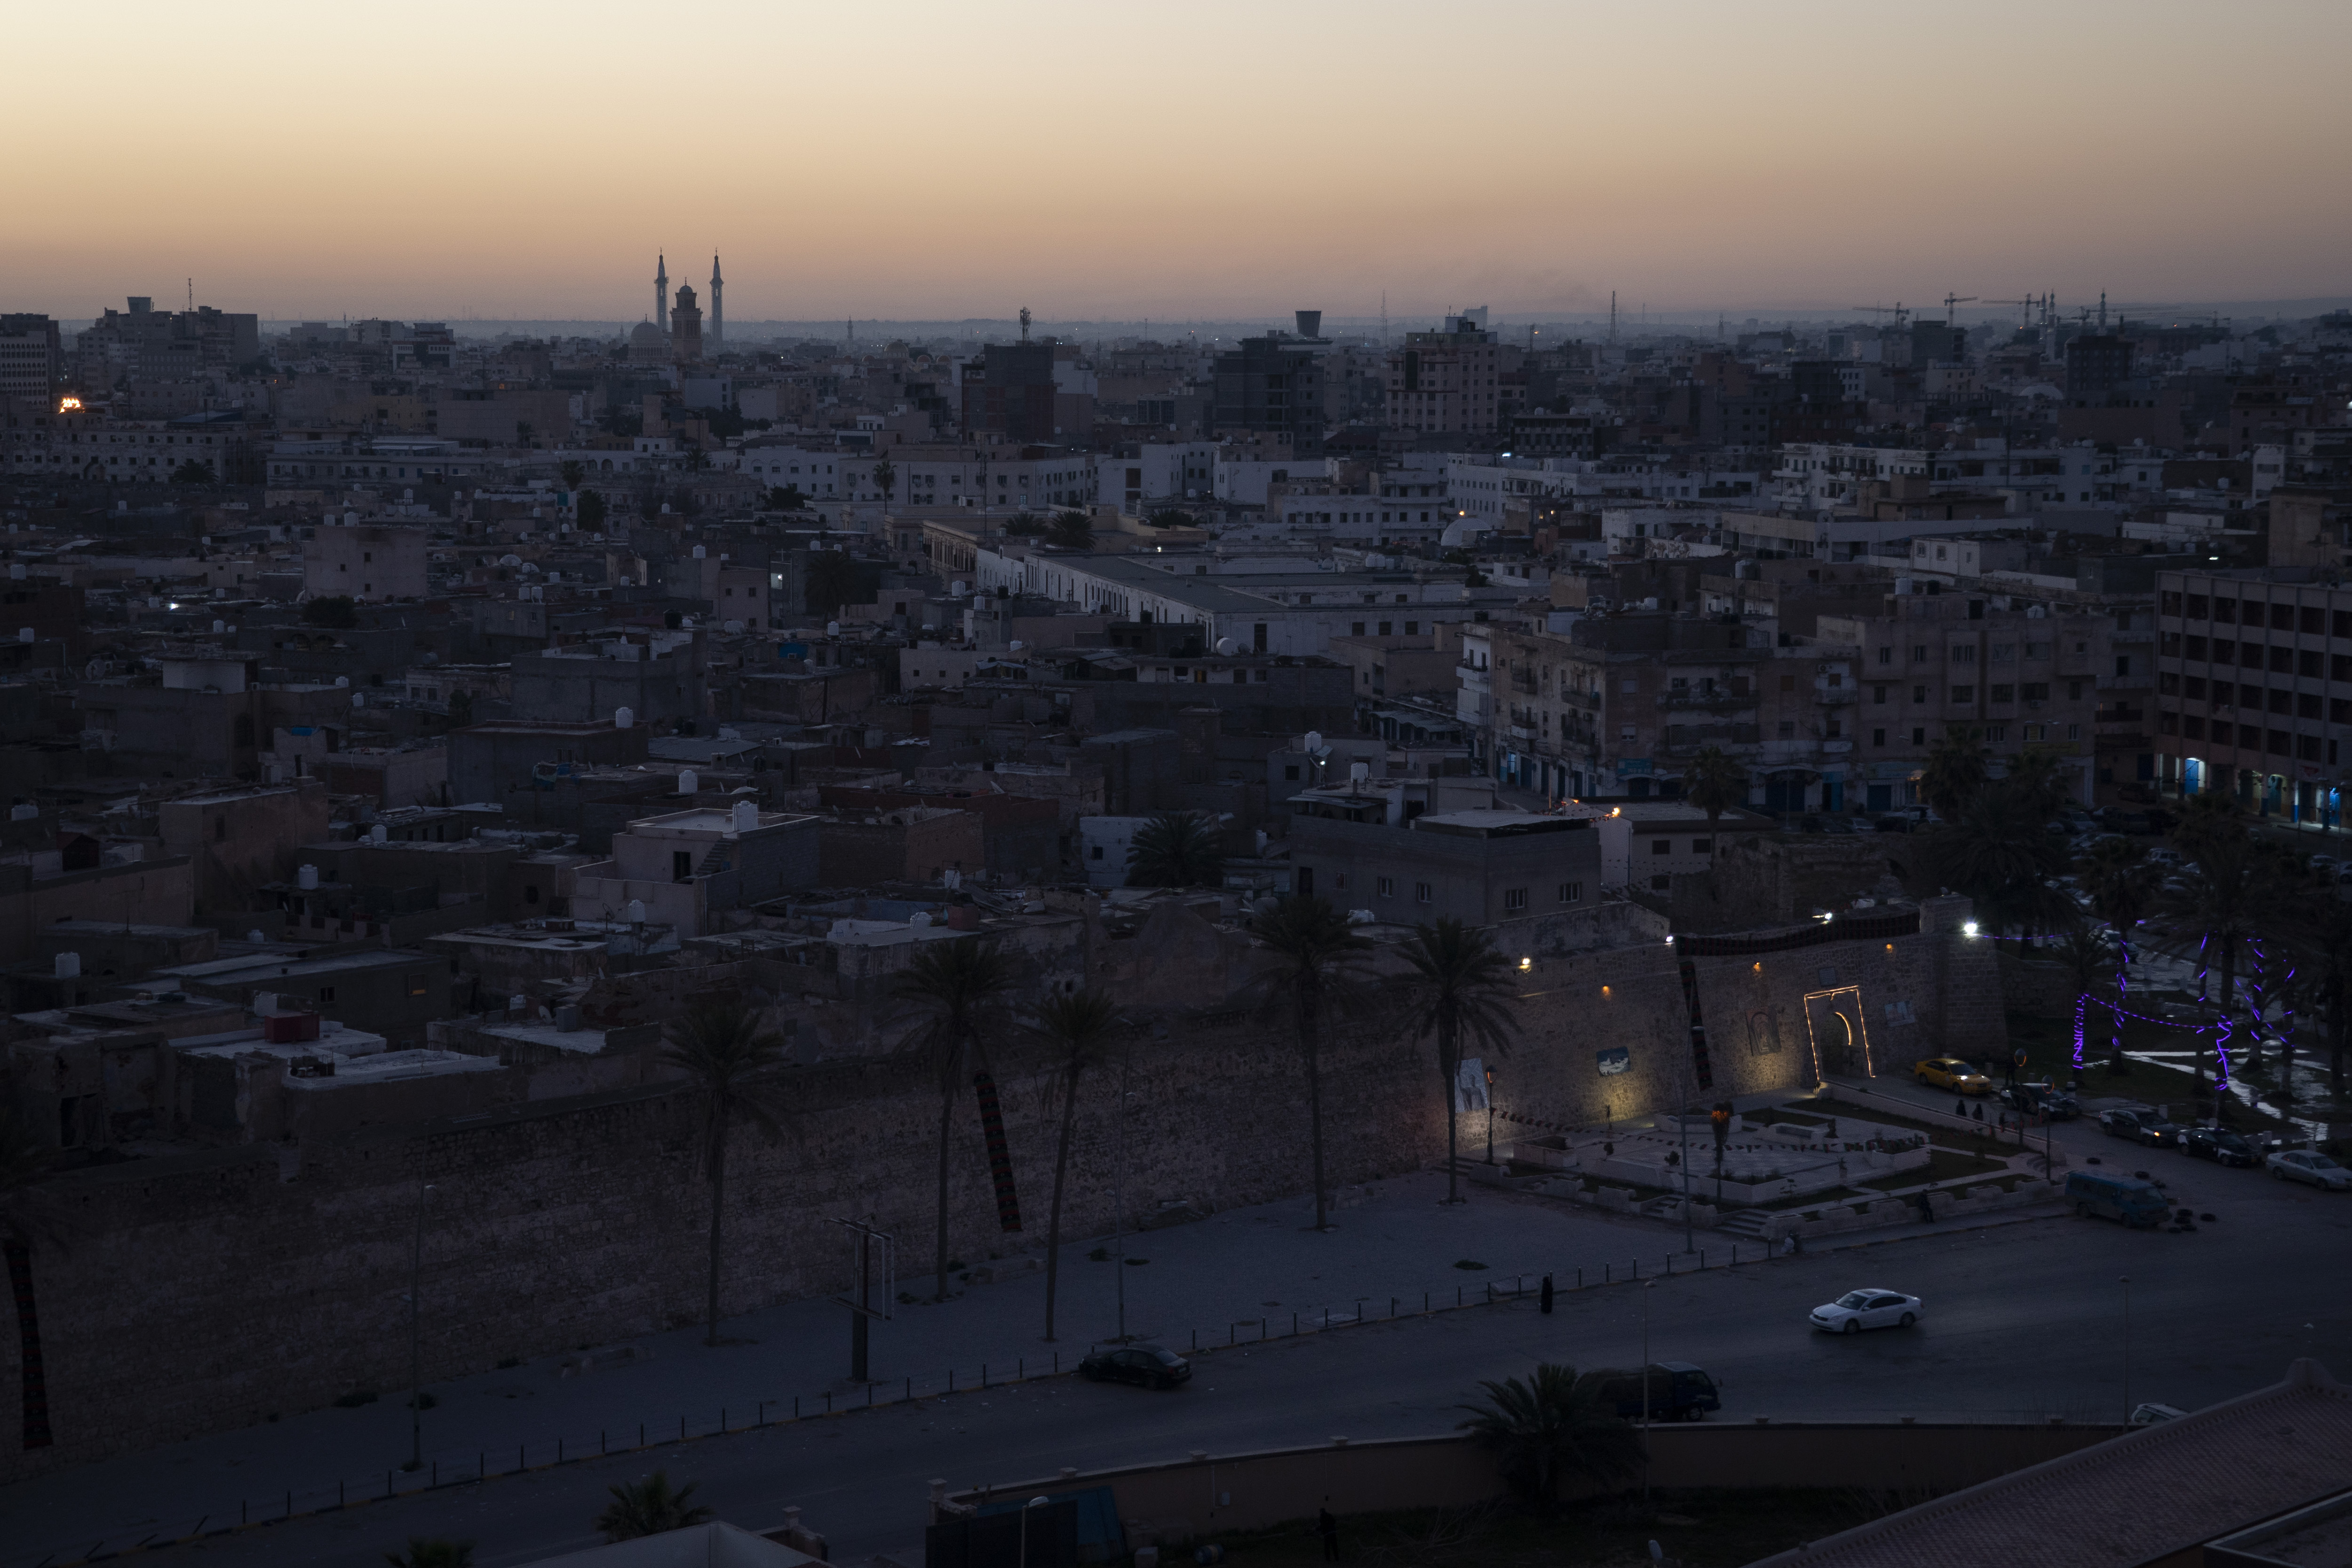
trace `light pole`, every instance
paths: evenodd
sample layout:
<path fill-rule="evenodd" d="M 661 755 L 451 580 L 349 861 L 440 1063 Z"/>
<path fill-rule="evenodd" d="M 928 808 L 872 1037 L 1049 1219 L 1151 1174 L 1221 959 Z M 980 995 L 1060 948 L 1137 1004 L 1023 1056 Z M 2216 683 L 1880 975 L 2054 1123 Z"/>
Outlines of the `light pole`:
<path fill-rule="evenodd" d="M 1026 1568 L 1027 1563 L 1026 1541 L 1028 1529 L 1028 1517 L 1031 1510 L 1048 1503 L 1051 1500 L 1044 1495 L 1029 1500 L 1021 1509 L 1020 1543 L 1018 1560 L 1019 1568 Z"/>
<path fill-rule="evenodd" d="M 2119 1277 L 2122 1289 L 2123 1305 L 2122 1337 L 2123 1366 L 2123 1408 L 2126 1426 L 2129 1425 L 2132 1410 L 2130 1385 L 2130 1331 L 2129 1297 L 2130 1277 Z"/>
<path fill-rule="evenodd" d="M 1643 1348 L 1642 1360 L 1643 1489 L 1643 1503 L 1646 1508 L 1650 1496 L 1650 1436 L 1651 1416 L 1650 1388 L 1651 1368 L 1650 1342 L 1650 1292 L 1654 1289 L 1655 1280 L 1645 1280 L 1640 1299 L 1642 1302 Z"/>
<path fill-rule="evenodd" d="M 1486 1162 L 1490 1167 L 1495 1164 L 1494 1147 L 1494 1072 L 1489 1066 L 1484 1071 L 1486 1089 Z"/>
<path fill-rule="evenodd" d="M 1114 1176 L 1114 1237 L 1113 1260 L 1115 1267 L 1118 1330 L 1116 1342 L 1126 1343 L 1124 1291 L 1125 1266 L 1123 1231 L 1124 1212 L 1123 1184 L 1127 1162 L 1127 1134 L 1132 1051 L 1131 1044 L 1122 1058 L 1122 1070 L 1117 1110 L 1118 1128 L 1118 1163 Z"/>
<path fill-rule="evenodd" d="M 411 1310 L 412 1388 L 410 1404 L 412 1414 L 412 1457 L 406 1468 L 411 1473 L 422 1468 L 421 1447 L 421 1341 L 420 1320 L 421 1289 L 421 1247 L 426 1198 L 435 1188 L 428 1184 L 420 1185 L 412 1250 L 412 1283 L 408 1300 Z"/>
<path fill-rule="evenodd" d="M 1686 1095 L 1677 1118 L 1681 1134 L 1680 1162 L 1683 1193 L 1682 1209 L 1685 1232 L 1685 1254 L 1695 1250 L 1693 1218 L 1691 1209 L 1688 1142 L 1689 1100 Z"/>

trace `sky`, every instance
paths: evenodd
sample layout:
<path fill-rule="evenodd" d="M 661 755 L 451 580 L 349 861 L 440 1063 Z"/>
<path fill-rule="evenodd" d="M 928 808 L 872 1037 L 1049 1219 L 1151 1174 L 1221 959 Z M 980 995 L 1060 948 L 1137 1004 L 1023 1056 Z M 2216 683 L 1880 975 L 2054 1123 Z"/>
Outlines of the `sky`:
<path fill-rule="evenodd" d="M 1191 0 L 631 4 L 588 0 L 410 0 L 394 9 L 259 0 L 116 0 L 105 8 L 32 6 L 12 17 L 0 132 L 16 152 L 0 210 L 0 307 L 84 319 L 135 292 L 274 318 L 643 318 L 657 252 L 699 289 L 723 253 L 729 321 L 1003 318 L 1026 304 L 1043 320 L 1268 317 L 1297 308 L 1405 320 L 1483 303 L 1507 316 L 1625 310 L 1763 312 L 2037 293 L 2146 305 L 2352 294 L 2351 100 L 2339 80 L 2352 41 L 2347 0 L 1923 5 L 1911 0 Z"/>

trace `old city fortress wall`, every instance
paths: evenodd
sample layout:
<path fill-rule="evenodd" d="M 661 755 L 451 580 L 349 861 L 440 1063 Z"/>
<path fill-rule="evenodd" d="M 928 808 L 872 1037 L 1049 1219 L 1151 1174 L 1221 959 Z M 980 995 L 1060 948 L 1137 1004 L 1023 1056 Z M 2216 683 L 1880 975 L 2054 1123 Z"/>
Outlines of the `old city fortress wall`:
<path fill-rule="evenodd" d="M 43 1247 L 34 1260 L 54 1447 L 20 1447 L 21 1369 L 16 1335 L 0 1336 L 0 1480 L 320 1405 L 351 1390 L 398 1388 L 407 1381 L 407 1288 L 420 1181 L 435 1184 L 423 1245 L 424 1371 L 429 1381 L 695 1321 L 704 1301 L 709 1190 L 698 1174 L 691 1100 L 660 1084 L 416 1127 L 367 1130 L 292 1149 L 261 1144 L 99 1166 L 41 1184 L 71 1251 Z M 899 1237 L 901 1288 L 922 1290 L 932 1248 L 938 1099 L 923 1066 L 900 1056 L 793 1068 L 792 1117 L 777 1141 L 739 1129 L 730 1152 L 722 1310 L 731 1313 L 845 1289 L 849 1256 L 832 1217 L 867 1216 Z M 1877 1071 L 1933 1049 L 1982 1049 L 2000 1041 L 1999 984 L 1990 948 L 1958 935 L 1966 900 L 1931 900 L 1916 935 L 1829 942 L 1760 956 L 1694 959 L 1715 1080 L 1706 1099 L 1809 1087 L 1826 994 L 1855 986 Z M 1127 1186 L 1133 1215 L 1179 1202 L 1214 1210 L 1303 1193 L 1309 1183 L 1303 1071 L 1279 1016 L 1238 1006 L 1146 1016 L 1132 1039 Z M 1571 952 L 1533 921 L 1497 934 L 1528 946 L 1522 1041 L 1495 1065 L 1498 1110 L 1541 1122 L 1586 1123 L 1639 1115 L 1671 1100 L 1690 1057 L 1689 1016 L 1676 950 L 1662 940 Z M 1444 1155 L 1444 1128 L 1433 1047 L 1354 1023 L 1325 1048 L 1324 1110 L 1329 1179 L 1337 1185 L 1423 1167 Z M 951 1256 L 971 1263 L 1042 1245 L 1056 1129 L 1042 1058 L 1014 1038 L 991 1053 L 1024 1230 L 1003 1232 L 972 1094 L 959 1094 L 951 1173 Z M 1076 1238 L 1109 1231 L 1117 1068 L 1089 1074 L 1081 1090 L 1064 1232 Z M 1485 1117 L 1461 1119 L 1464 1147 L 1485 1138 Z"/>

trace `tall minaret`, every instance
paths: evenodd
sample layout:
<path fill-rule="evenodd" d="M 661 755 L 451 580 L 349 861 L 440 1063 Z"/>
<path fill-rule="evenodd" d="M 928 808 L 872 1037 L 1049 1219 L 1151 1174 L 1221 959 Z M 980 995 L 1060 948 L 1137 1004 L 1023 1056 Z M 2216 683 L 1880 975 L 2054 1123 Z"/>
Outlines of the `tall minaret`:
<path fill-rule="evenodd" d="M 655 281 L 656 307 L 652 319 L 656 325 L 663 330 L 666 340 L 667 336 L 667 323 L 670 308 L 665 257 L 657 253 L 657 270 Z"/>
<path fill-rule="evenodd" d="M 709 308 L 706 337 L 707 352 L 715 356 L 723 345 L 722 281 L 719 256 L 714 251 L 713 268 L 709 283 Z"/>

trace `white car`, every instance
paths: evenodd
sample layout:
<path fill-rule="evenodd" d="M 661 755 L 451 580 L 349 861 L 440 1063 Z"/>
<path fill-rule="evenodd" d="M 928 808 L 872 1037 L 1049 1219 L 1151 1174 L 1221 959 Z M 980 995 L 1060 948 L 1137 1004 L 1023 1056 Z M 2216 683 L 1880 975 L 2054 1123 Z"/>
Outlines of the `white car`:
<path fill-rule="evenodd" d="M 1911 1327 L 1925 1314 L 1921 1299 L 1885 1289 L 1859 1289 L 1813 1310 L 1809 1319 L 1813 1328 L 1825 1332 L 1853 1333 L 1866 1328 Z"/>
<path fill-rule="evenodd" d="M 2297 1181 L 2329 1190 L 2341 1191 L 2352 1188 L 2352 1172 L 2325 1154 L 2314 1151 L 2294 1150 L 2271 1154 L 2265 1158 L 2265 1167 L 2274 1179 Z"/>

